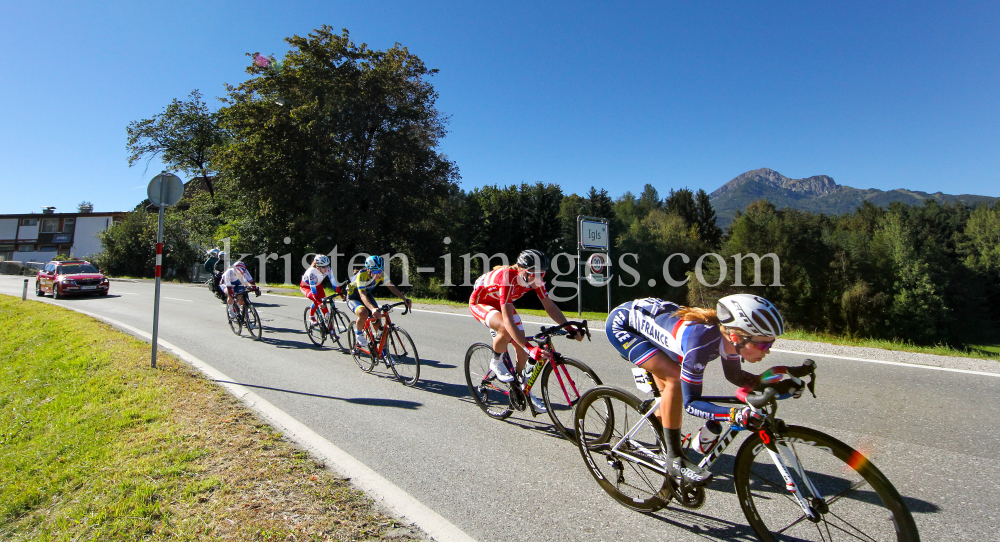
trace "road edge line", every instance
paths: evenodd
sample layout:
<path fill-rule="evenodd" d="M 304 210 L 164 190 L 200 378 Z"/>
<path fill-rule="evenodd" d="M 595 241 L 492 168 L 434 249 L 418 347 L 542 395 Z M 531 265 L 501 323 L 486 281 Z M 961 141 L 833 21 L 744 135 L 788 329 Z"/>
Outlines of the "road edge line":
<path fill-rule="evenodd" d="M 438 542 L 477 542 L 471 536 L 363 463 L 358 460 L 283 411 L 245 387 L 235 383 L 228 376 L 184 350 L 163 339 L 158 339 L 158 346 L 179 357 L 224 388 L 286 436 L 308 450 L 337 472 L 349 480 L 352 485 L 361 490 L 389 512 L 410 521 Z M 152 340 L 151 334 L 129 325 L 107 317 L 76 308 L 64 307 L 102 321 L 147 342 Z"/>
<path fill-rule="evenodd" d="M 806 352 L 773 348 L 770 350 L 775 352 L 808 356 L 823 357 L 880 364 L 893 365 L 905 367 L 968 374 L 983 376 L 1000 377 L 1000 373 L 994 373 L 970 370 L 919 364 L 870 359 L 818 353 L 814 352 Z"/>

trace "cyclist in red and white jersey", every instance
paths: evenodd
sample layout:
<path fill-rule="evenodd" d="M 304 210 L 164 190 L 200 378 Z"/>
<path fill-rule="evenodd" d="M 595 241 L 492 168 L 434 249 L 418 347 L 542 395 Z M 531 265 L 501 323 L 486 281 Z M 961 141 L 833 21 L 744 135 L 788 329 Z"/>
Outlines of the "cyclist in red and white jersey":
<path fill-rule="evenodd" d="M 548 360 L 550 355 L 539 347 L 531 345 L 526 338 L 522 323 L 512 303 L 534 289 L 548 315 L 558 324 L 565 324 L 567 320 L 563 313 L 549 297 L 543 281 L 549 262 L 545 254 L 537 250 L 525 250 L 519 255 L 515 265 L 497 267 L 477 279 L 469 301 L 470 311 L 475 318 L 489 328 L 493 337 L 493 358 L 490 367 L 501 382 L 510 382 L 514 378 L 500 358 L 512 340 L 516 345 L 516 371 L 523 371 L 529 356 L 536 361 Z M 532 394 L 528 394 L 537 412 L 546 412 L 543 402 Z M 580 341 L 584 334 L 576 329 L 575 338 Z"/>
<path fill-rule="evenodd" d="M 219 283 L 220 288 L 224 290 L 227 296 L 227 303 L 230 318 L 235 317 L 234 306 L 234 299 L 238 304 L 242 309 L 243 303 L 242 297 L 236 298 L 235 296 L 246 290 L 254 291 L 259 296 L 260 292 L 248 270 L 243 262 L 239 261 L 222 273 Z M 219 253 L 224 256 L 224 252 Z"/>
<path fill-rule="evenodd" d="M 303 275 L 300 284 L 300 290 L 313 304 L 310 313 L 311 322 L 316 323 L 316 310 L 319 306 L 325 319 L 329 310 L 321 304 L 325 296 L 323 285 L 324 280 L 329 279 L 330 284 L 334 291 L 344 297 L 343 292 L 338 283 L 330 264 L 330 260 L 328 256 L 320 254 L 315 256 L 311 265 Z"/>

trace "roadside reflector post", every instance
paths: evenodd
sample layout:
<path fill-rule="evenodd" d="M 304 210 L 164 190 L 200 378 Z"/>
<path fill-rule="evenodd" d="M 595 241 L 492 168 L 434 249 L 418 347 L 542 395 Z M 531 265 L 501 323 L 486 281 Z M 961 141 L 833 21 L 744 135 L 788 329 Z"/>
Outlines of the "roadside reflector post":
<path fill-rule="evenodd" d="M 25 301 L 26 299 L 28 289 L 29 279 L 25 278 L 27 279 L 24 279 L 24 283 L 22 295 L 22 301 Z"/>
<path fill-rule="evenodd" d="M 155 270 L 155 282 L 154 305 L 151 353 L 151 367 L 156 368 L 156 362 L 158 339 L 158 324 L 163 246 L 164 213 L 166 208 L 175 204 L 181 199 L 184 189 L 183 183 L 177 176 L 164 171 L 152 179 L 147 188 L 147 194 L 152 203 L 158 207 L 158 223 L 156 243 Z"/>

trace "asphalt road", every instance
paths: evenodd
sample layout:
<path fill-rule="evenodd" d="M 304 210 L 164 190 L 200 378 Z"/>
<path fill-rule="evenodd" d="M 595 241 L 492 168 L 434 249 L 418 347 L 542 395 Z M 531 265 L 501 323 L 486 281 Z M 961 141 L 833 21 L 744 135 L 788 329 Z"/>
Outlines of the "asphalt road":
<path fill-rule="evenodd" d="M 488 331 L 469 316 L 434 312 L 394 313 L 394 320 L 411 333 L 423 361 L 420 384 L 406 389 L 385 372 L 362 373 L 349 356 L 331 348 L 314 348 L 302 328 L 303 298 L 267 295 L 255 299 L 266 328 L 262 343 L 234 335 L 228 328 L 221 304 L 202 286 L 162 284 L 160 337 L 195 355 L 274 404 L 482 542 L 536 540 L 540 541 L 757 540 L 740 510 L 729 474 L 718 468 L 704 508 L 692 511 L 673 506 L 650 516 L 629 511 L 606 496 L 586 470 L 576 448 L 556 434 L 545 416 L 516 415 L 504 422 L 487 418 L 469 398 L 461 366 L 468 345 L 489 340 Z M 860 362 L 815 355 L 819 366 L 818 397 L 781 402 L 780 416 L 788 422 L 821 430 L 865 451 L 907 500 L 924 540 L 994 540 L 1000 502 L 1000 427 L 995 420 L 1000 410 L 1000 378 Z M 69 298 L 55 303 L 104 315 L 147 331 L 152 329 L 153 284 L 113 282 L 107 298 Z M 594 334 L 593 343 L 559 340 L 556 344 L 563 352 L 591 365 L 606 383 L 633 389 L 629 365 L 620 359 L 601 332 Z M 706 370 L 706 394 L 732 394 L 719 366 L 715 363 Z M 0 277 L 0 293 L 20 296 L 23 277 Z M 771 365 L 801 363 L 801 356 L 773 353 L 754 370 Z M 701 424 L 689 417 L 684 428 L 694 432 Z M 29 301 L 34 300 L 34 278 L 29 283 Z"/>

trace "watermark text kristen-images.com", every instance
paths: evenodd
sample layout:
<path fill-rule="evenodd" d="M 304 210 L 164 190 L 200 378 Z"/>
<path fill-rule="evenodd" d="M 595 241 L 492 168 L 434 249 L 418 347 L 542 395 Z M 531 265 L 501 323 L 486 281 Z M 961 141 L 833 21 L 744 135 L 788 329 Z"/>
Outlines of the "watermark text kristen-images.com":
<path fill-rule="evenodd" d="M 475 279 L 472 270 L 472 260 L 480 260 L 481 269 L 488 270 L 497 265 L 508 265 L 510 261 L 506 254 L 498 253 L 489 256 L 484 253 L 455 255 L 448 253 L 439 257 L 443 265 L 443 281 L 441 285 L 447 287 L 459 286 L 472 287 Z M 766 286 L 761 280 L 762 265 L 768 259 L 773 267 L 773 282 L 768 286 L 783 286 L 780 281 L 780 263 L 777 254 L 769 253 L 760 256 L 752 254 L 732 254 L 734 273 L 733 286 Z M 226 266 L 242 260 L 253 270 L 253 259 L 257 260 L 257 273 L 261 283 L 268 283 L 265 264 L 269 261 L 284 260 L 284 284 L 298 284 L 298 278 L 305 269 L 309 267 L 317 253 L 307 253 L 300 258 L 301 270 L 293 273 L 292 254 L 263 254 L 239 253 L 234 261 L 229 259 L 229 238 L 222 240 L 227 256 Z M 574 290 L 571 296 L 558 296 L 550 291 L 550 297 L 559 303 L 577 298 L 578 278 L 577 254 L 560 253 L 551 259 L 550 273 L 554 273 L 551 283 L 553 292 L 556 288 L 568 288 Z M 694 275 L 697 281 L 708 288 L 722 285 L 728 275 L 727 259 L 717 253 L 704 253 L 695 260 Z M 385 261 L 387 279 L 395 264 L 402 267 L 402 279 L 397 286 L 410 286 L 411 273 L 433 274 L 439 271 L 435 266 L 422 266 L 412 267 L 408 257 L 401 253 L 392 254 L 386 253 L 381 255 Z M 616 275 L 609 273 L 608 284 L 617 278 L 617 287 L 634 287 L 640 283 L 640 273 L 632 266 L 638 263 L 639 255 L 634 253 L 623 253 L 619 256 L 617 265 L 622 271 Z M 662 278 L 669 286 L 678 287 L 685 285 L 690 279 L 687 275 L 680 279 L 671 276 L 669 267 L 672 261 L 677 258 L 684 264 L 689 264 L 692 259 L 685 253 L 674 253 L 665 258 L 661 268 Z M 352 274 L 363 267 L 369 253 L 357 253 L 351 257 L 347 264 L 348 272 Z M 704 264 L 710 259 L 718 263 L 719 277 L 710 283 L 705 275 Z M 747 260 L 753 261 L 753 282 L 744 285 L 743 264 Z M 339 269 L 339 260 L 347 254 L 339 252 L 336 246 L 328 253 L 334 270 Z M 459 285 L 452 282 L 453 270 L 457 259 L 462 271 L 462 281 Z M 658 282 L 657 278 L 648 278 L 647 285 L 653 288 Z"/>

